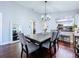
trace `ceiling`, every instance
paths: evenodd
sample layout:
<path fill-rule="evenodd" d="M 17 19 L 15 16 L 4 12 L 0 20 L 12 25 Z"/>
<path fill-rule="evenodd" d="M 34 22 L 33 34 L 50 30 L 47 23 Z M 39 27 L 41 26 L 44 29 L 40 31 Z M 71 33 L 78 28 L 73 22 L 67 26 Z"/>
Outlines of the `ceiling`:
<path fill-rule="evenodd" d="M 79 1 L 47 1 L 46 7 L 47 13 L 53 13 L 57 12 L 70 11 L 78 11 L 79 9 Z M 43 1 L 17 1 L 17 3 L 27 8 L 29 8 L 36 12 L 41 14 L 45 13 L 45 2 Z"/>

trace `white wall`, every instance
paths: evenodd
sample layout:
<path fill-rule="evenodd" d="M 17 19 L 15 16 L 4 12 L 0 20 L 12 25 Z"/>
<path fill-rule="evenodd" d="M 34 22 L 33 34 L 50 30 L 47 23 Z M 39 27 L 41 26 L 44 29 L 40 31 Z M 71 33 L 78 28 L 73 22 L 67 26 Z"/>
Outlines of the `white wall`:
<path fill-rule="evenodd" d="M 2 33 L 2 44 L 6 43 L 7 42 L 11 41 L 10 36 L 11 35 L 10 32 L 10 24 L 9 26 L 10 23 L 10 19 L 11 21 L 13 16 L 12 15 L 13 12 L 11 13 L 12 8 L 9 8 L 12 6 L 8 5 L 10 4 L 6 2 L 2 3 L 4 2 L 0 2 L 0 11 L 2 14 L 2 30 L 3 28 Z"/>
<path fill-rule="evenodd" d="M 69 18 L 74 18 L 75 20 L 75 22 L 78 26 L 79 28 L 79 12 L 77 11 L 63 11 L 65 12 L 61 12 L 53 13 L 49 14 L 51 18 L 52 19 L 47 22 L 48 27 L 48 31 L 47 29 L 48 33 L 50 30 L 54 30 L 57 29 L 57 25 L 59 24 L 56 23 L 56 19 L 60 19 Z M 39 18 L 41 20 L 37 21 L 36 25 L 37 23 L 36 28 L 36 33 L 42 32 L 43 26 L 42 27 L 41 17 L 42 13 Z"/>
<path fill-rule="evenodd" d="M 30 33 L 31 32 L 31 27 L 30 27 L 31 23 L 30 20 L 38 20 L 38 14 L 37 14 L 31 10 L 29 10 L 25 8 L 24 7 L 17 4 L 15 2 L 2 2 L 0 1 L 0 12 L 2 13 L 2 16 L 3 18 L 2 18 L 2 29 L 4 30 L 2 31 L 2 44 L 5 44 L 8 43 L 12 41 L 11 37 L 12 37 L 12 26 L 13 26 L 13 24 L 16 24 L 16 26 L 18 27 L 18 25 L 22 25 L 22 31 L 24 34 Z M 12 23 L 14 23 L 12 24 Z"/>
<path fill-rule="evenodd" d="M 3 29 L 2 33 L 2 37 L 3 41 L 2 39 L 3 44 L 4 44 L 13 40 L 11 38 L 12 34 L 12 29 L 11 29 L 14 23 L 15 25 L 16 23 L 16 26 L 18 29 L 20 24 L 22 28 L 22 31 L 25 35 L 33 33 L 32 32 L 31 27 L 32 29 L 31 24 L 32 24 L 31 20 L 35 20 L 36 24 L 36 33 L 42 32 L 42 26 L 40 20 L 41 20 L 40 16 L 42 16 L 38 14 L 33 11 L 26 8 L 22 6 L 17 4 L 14 2 L 1 2 L 0 0 L 0 11 L 2 14 L 2 29 Z M 70 11 L 72 12 L 68 11 L 70 12 L 63 12 L 50 14 L 51 16 L 51 20 L 47 23 L 49 23 L 48 26 L 49 24 L 48 29 L 49 27 L 48 31 L 50 31 L 52 29 L 56 29 L 57 25 L 55 19 L 58 18 L 68 17 L 72 17 L 77 14 L 78 17 L 77 18 L 78 21 L 76 21 L 79 26 L 79 16 L 77 12 Z"/>
<path fill-rule="evenodd" d="M 48 14 L 51 16 L 51 20 L 47 22 L 48 27 L 48 31 L 56 29 L 58 24 L 56 23 L 56 19 L 71 18 L 74 18 L 75 20 L 75 22 L 78 26 L 79 28 L 79 12 L 77 11 L 63 11 L 65 12 L 60 12 Z M 40 25 L 41 25 L 41 24 L 40 23 Z"/>
<path fill-rule="evenodd" d="M 79 29 L 79 14 L 76 14 L 75 18 L 75 22 L 78 26 Z"/>
<path fill-rule="evenodd" d="M 2 44 L 2 13 L 0 13 L 0 44 Z"/>
<path fill-rule="evenodd" d="M 35 26 L 36 29 L 36 33 L 40 33 L 43 32 L 42 29 L 43 31 L 40 19 L 39 21 L 36 21 Z"/>
<path fill-rule="evenodd" d="M 18 29 L 19 25 L 21 25 L 22 31 L 25 35 L 33 33 L 32 32 L 32 20 L 36 21 L 39 20 L 38 17 L 39 15 L 31 10 L 25 8 L 20 6 L 21 5 L 16 6 L 16 21 L 15 19 L 17 26 Z"/>

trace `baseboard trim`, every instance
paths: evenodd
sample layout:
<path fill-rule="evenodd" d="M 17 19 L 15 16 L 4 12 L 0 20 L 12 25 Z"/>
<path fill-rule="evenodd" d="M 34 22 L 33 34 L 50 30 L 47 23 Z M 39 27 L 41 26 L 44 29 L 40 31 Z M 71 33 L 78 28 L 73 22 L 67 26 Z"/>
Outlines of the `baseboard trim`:
<path fill-rule="evenodd" d="M 15 40 L 17 41 L 6 42 L 1 44 L 0 45 L 4 45 L 11 44 L 19 42 L 19 40 Z"/>

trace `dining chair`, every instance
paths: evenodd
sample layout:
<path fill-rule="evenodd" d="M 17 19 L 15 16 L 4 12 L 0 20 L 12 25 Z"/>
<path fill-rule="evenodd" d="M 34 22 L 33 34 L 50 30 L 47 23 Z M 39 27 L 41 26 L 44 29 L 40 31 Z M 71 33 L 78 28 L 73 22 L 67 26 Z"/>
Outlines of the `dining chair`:
<path fill-rule="evenodd" d="M 21 44 L 22 48 L 21 53 L 21 57 L 22 59 L 22 55 L 24 51 L 26 53 L 26 57 L 29 57 L 29 53 L 30 54 L 35 51 L 40 47 L 36 45 L 30 41 L 28 41 L 30 40 L 26 38 L 23 33 L 19 32 L 18 34 Z"/>
<path fill-rule="evenodd" d="M 42 46 L 45 48 L 49 49 L 50 55 L 50 57 L 52 57 L 51 54 L 51 49 L 53 46 L 54 52 L 55 54 L 56 52 L 56 47 L 57 39 L 58 31 L 53 31 L 51 35 L 51 39 L 48 41 L 45 42 L 45 44 L 44 42 Z"/>
<path fill-rule="evenodd" d="M 59 47 L 59 43 L 60 35 L 60 31 L 57 30 L 57 35 L 56 42 L 58 49 Z"/>

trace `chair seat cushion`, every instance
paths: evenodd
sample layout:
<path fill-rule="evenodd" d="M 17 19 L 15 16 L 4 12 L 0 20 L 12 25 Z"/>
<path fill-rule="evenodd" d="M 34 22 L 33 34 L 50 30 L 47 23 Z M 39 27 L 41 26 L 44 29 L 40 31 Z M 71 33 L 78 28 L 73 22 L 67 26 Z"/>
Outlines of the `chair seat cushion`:
<path fill-rule="evenodd" d="M 49 48 L 50 42 L 51 41 L 48 41 L 44 43 L 43 42 L 42 47 Z M 53 46 L 53 43 L 51 43 L 51 46 Z"/>
<path fill-rule="evenodd" d="M 38 46 L 33 43 L 29 43 L 27 44 L 28 48 L 28 52 L 31 53 L 37 50 L 38 48 L 39 50 L 39 46 Z"/>

